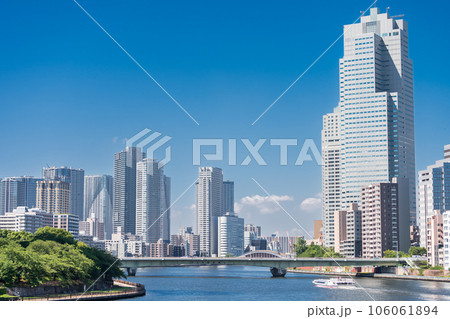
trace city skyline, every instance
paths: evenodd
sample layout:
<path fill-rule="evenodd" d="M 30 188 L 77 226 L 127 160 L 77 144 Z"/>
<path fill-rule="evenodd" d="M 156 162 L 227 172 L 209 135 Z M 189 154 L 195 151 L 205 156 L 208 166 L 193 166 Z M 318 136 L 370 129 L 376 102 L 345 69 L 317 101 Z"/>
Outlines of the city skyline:
<path fill-rule="evenodd" d="M 450 85 L 446 15 L 450 2 L 431 0 L 425 4 L 406 0 L 382 0 L 326 2 L 287 0 L 275 1 L 205 1 L 82 0 L 42 1 L 6 2 L 0 24 L 3 29 L 0 57 L 0 120 L 0 301 L 82 301 L 143 301 L 156 302 L 151 312 L 182 316 L 193 311 L 164 309 L 160 301 L 207 305 L 202 313 L 217 312 L 218 302 L 230 301 L 234 312 L 265 317 L 284 316 L 293 311 L 303 317 L 444 316 L 449 311 L 450 289 Z M 116 316 L 129 313 L 111 305 L 107 311 Z M 280 309 L 263 305 L 279 301 L 289 306 Z"/>
<path fill-rule="evenodd" d="M 251 87 L 244 102 L 251 106 L 244 110 L 241 105 L 231 110 L 241 115 L 230 117 L 227 111 L 229 105 L 238 100 L 236 94 L 249 89 L 247 84 L 240 88 L 214 78 L 212 82 L 218 86 L 225 84 L 226 92 L 236 92 L 224 103 L 210 103 L 215 101 L 212 94 L 198 102 L 204 105 L 213 105 L 204 114 L 192 96 L 188 96 L 186 103 L 199 119 L 200 127 L 196 129 L 183 114 L 153 87 L 152 83 L 139 80 L 141 75 L 129 61 L 87 20 L 68 4 L 64 11 L 75 25 L 80 24 L 93 35 L 77 38 L 77 45 L 87 41 L 101 41 L 104 51 L 113 55 L 105 64 L 118 62 L 118 71 L 125 71 L 127 79 L 136 78 L 136 93 L 151 90 L 151 96 L 165 108 L 158 108 L 162 116 L 172 120 L 179 128 L 155 121 L 146 111 L 138 118 L 118 104 L 134 104 L 139 105 L 131 113 L 138 113 L 145 109 L 151 99 L 147 95 L 139 100 L 121 101 L 110 110 L 105 106 L 112 101 L 105 100 L 110 87 L 115 87 L 119 82 L 105 82 L 111 85 L 100 89 L 101 96 L 88 91 L 91 101 L 76 99 L 82 115 L 94 107 L 94 114 L 86 119 L 76 115 L 65 124 L 74 125 L 72 121 L 81 119 L 86 131 L 81 137 L 64 132 L 60 137 L 53 136 L 44 128 L 40 137 L 46 143 L 37 142 L 25 127 L 22 135 L 13 136 L 12 141 L 21 147 L 0 160 L 0 177 L 31 175 L 39 177 L 40 169 L 47 165 L 81 167 L 88 174 L 113 174 L 111 156 L 124 148 L 123 139 L 133 135 L 144 127 L 149 127 L 173 136 L 175 154 L 174 159 L 165 169 L 172 178 L 173 196 L 177 196 L 195 179 L 197 167 L 191 167 L 190 158 L 182 160 L 180 154 L 190 152 L 191 146 L 185 132 L 192 132 L 193 137 L 246 136 L 254 142 L 259 138 L 274 135 L 281 137 L 313 137 L 318 145 L 320 138 L 321 116 L 335 105 L 337 96 L 338 66 L 337 60 L 342 54 L 342 41 L 338 43 L 296 87 L 253 128 L 246 127 L 279 93 L 322 50 L 333 40 L 335 30 L 352 22 L 358 14 L 357 9 L 346 12 L 339 5 L 325 14 L 333 28 L 314 31 L 311 36 L 300 32 L 297 37 L 306 36 L 311 42 L 310 55 L 302 53 L 303 46 L 292 44 L 295 54 L 289 55 L 286 64 L 280 65 L 270 64 L 266 75 L 261 78 L 262 92 Z M 282 204 L 299 219 L 305 220 L 304 225 L 308 230 L 312 229 L 312 220 L 320 218 L 321 214 L 317 204 L 320 187 L 320 167 L 307 164 L 303 167 L 280 167 L 273 164 L 266 168 L 251 165 L 247 167 L 228 167 L 217 165 L 226 171 L 227 177 L 236 182 L 236 201 L 245 219 L 252 223 L 261 224 L 265 233 L 296 229 L 282 210 L 275 210 L 258 200 L 266 195 L 249 178 L 254 177 L 267 187 L 270 193 L 286 199 Z M 433 86 L 434 81 L 448 82 L 442 78 L 447 66 L 439 66 L 440 70 L 432 73 L 435 79 L 427 74 L 435 62 L 418 47 L 438 38 L 437 34 L 426 35 L 421 16 L 427 14 L 427 8 L 421 10 L 401 3 L 391 4 L 386 2 L 378 6 L 392 5 L 391 14 L 403 13 L 412 27 L 410 51 L 415 64 L 416 112 L 418 118 L 416 140 L 417 156 L 416 171 L 421 170 L 441 157 L 442 146 L 449 143 L 445 139 L 448 135 L 440 122 L 449 111 L 443 101 L 442 84 Z M 13 97 L 2 89 L 5 105 L 11 105 L 10 109 L 2 108 L 2 114 L 12 119 L 19 110 L 41 121 L 43 119 L 31 111 L 34 105 L 46 105 L 42 111 L 52 111 L 58 108 L 70 109 L 70 103 L 65 104 L 56 91 L 54 101 L 40 94 L 35 90 L 53 86 L 60 66 L 55 62 L 44 86 L 37 85 L 30 93 L 37 98 L 34 102 Z M 191 207 L 194 202 L 195 195 L 192 189 L 172 209 L 173 229 L 194 224 L 195 214 Z M 84 52 L 82 61 L 71 56 L 76 67 L 66 71 L 78 80 L 83 78 L 76 70 L 81 67 L 103 79 L 99 74 L 101 70 L 92 65 L 90 52 Z M 184 86 L 191 87 L 183 81 L 192 70 L 187 68 L 179 83 L 173 67 L 168 77 L 175 81 L 168 86 L 176 91 Z M 107 119 L 111 122 L 102 133 L 87 127 L 108 111 Z M 116 33 L 118 29 L 98 7 L 89 7 L 102 23 Z M 314 98 L 307 91 L 319 82 L 324 84 L 327 91 L 332 92 Z M 240 119 L 231 132 L 228 125 L 218 125 L 211 110 L 228 120 Z M 154 67 L 155 56 L 146 57 L 147 47 L 140 47 L 136 55 Z M 128 42 L 128 29 L 117 35 L 126 47 L 133 48 L 137 41 Z M 117 125 L 112 115 L 131 120 L 132 124 Z M 434 41 L 437 53 L 446 51 L 446 44 Z M 242 67 L 232 70 L 245 77 L 246 71 L 253 71 Z M 5 124 L 1 129 L 6 131 L 16 121 L 12 120 Z M 21 70 L 7 54 L 3 53 L 15 69 Z M 74 91 L 68 87 L 56 87 L 66 94 Z M 10 66 L 5 66 L 5 77 L 11 80 L 9 71 Z M 224 73 L 224 80 L 236 79 L 231 74 Z M 62 42 L 61 51 L 68 52 L 68 44 Z M 232 60 L 226 60 L 230 65 L 239 58 L 232 54 Z M 350 7 L 359 8 L 361 4 L 348 2 Z M 155 72 L 168 81 L 158 67 Z M 40 64 L 37 56 L 28 62 Z M 176 95 L 181 101 L 186 92 L 181 92 Z M 429 133 L 430 123 L 438 132 Z M 279 67 L 287 73 L 280 75 L 277 71 Z M 310 105 L 321 105 L 312 112 Z M 306 18 L 304 24 L 311 23 L 313 18 Z M 261 11 L 267 14 L 269 8 L 261 7 Z M 26 80 L 36 84 L 29 74 Z M 269 160 L 275 158 L 278 154 L 269 154 Z M 342 16 L 332 17 L 335 12 L 341 12 Z M 33 33 L 29 41 L 24 46 L 33 43 Z M 431 116 L 432 113 L 441 113 L 441 117 Z M 253 48 L 257 48 L 257 42 L 250 42 Z M 33 13 L 26 11 L 29 16 L 33 22 Z M 6 87 L 16 86 L 12 80 Z M 185 61 L 178 61 L 176 66 L 181 66 Z M 1 141 L 6 147 L 12 147 L 5 141 Z M 430 97 L 426 90 L 436 93 Z M 211 90 L 219 95 L 224 92 Z M 64 136 L 65 143 L 59 143 Z M 290 51 L 284 46 L 283 52 Z M 22 103 L 21 108 L 13 109 Z M 211 59 L 209 66 L 215 64 Z M 28 156 L 31 151 L 34 157 Z"/>

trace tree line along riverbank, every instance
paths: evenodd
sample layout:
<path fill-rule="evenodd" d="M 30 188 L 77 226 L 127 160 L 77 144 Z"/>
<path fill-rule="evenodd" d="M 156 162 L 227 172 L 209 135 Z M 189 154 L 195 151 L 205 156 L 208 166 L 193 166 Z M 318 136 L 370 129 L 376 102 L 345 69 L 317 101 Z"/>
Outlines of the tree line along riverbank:
<path fill-rule="evenodd" d="M 16 232 L 5 230 L 0 230 L 0 297 L 8 298 L 11 294 L 6 291 L 39 291 L 45 292 L 45 287 L 58 287 L 71 293 L 82 292 L 96 281 L 93 289 L 106 290 L 111 287 L 114 278 L 124 278 L 125 274 L 121 271 L 119 261 L 108 253 L 88 246 L 83 242 L 75 240 L 73 236 L 65 230 L 48 227 L 43 227 L 32 234 L 25 232 Z"/>

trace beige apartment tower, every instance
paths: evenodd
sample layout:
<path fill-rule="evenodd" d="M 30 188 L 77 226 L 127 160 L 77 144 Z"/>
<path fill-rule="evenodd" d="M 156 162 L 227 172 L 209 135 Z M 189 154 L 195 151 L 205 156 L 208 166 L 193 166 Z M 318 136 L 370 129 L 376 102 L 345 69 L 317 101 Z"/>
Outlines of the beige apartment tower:
<path fill-rule="evenodd" d="M 70 214 L 70 183 L 57 180 L 45 180 L 41 181 L 37 181 L 36 202 L 36 206 L 41 209 L 49 213 L 53 213 Z"/>

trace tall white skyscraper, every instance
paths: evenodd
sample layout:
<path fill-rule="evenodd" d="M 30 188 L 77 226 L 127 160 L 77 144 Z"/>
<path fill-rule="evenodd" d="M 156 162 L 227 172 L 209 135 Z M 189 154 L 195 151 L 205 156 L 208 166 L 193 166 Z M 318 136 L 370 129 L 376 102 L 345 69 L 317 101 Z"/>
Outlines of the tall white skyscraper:
<path fill-rule="evenodd" d="M 388 13 L 380 13 L 379 8 L 371 8 L 370 15 L 361 17 L 360 23 L 344 26 L 344 56 L 339 60 L 340 72 L 340 96 L 338 109 L 324 117 L 324 133 L 336 127 L 327 119 L 339 120 L 339 131 L 322 137 L 323 145 L 324 166 L 334 164 L 329 157 L 336 153 L 330 150 L 339 151 L 338 167 L 323 167 L 323 189 L 324 205 L 323 210 L 324 232 L 324 241 L 328 247 L 333 240 L 333 235 L 330 231 L 332 209 L 335 202 L 340 202 L 341 208 L 347 208 L 352 203 L 361 203 L 361 188 L 374 183 L 389 182 L 395 177 L 406 178 L 409 185 L 409 200 L 410 224 L 416 223 L 415 201 L 415 165 L 413 83 L 412 61 L 408 58 L 408 28 L 405 20 L 391 18 Z M 330 188 L 335 170 L 339 171 L 339 188 Z M 340 148 L 334 142 L 337 137 L 340 141 Z"/>
<path fill-rule="evenodd" d="M 90 175 L 85 177 L 85 187 L 84 206 L 85 204 L 84 213 L 89 219 L 93 216 L 102 224 L 103 222 L 106 239 L 110 239 L 113 232 L 113 177 L 108 175 Z"/>
<path fill-rule="evenodd" d="M 220 168 L 206 167 L 199 167 L 199 179 L 196 185 L 196 204 L 197 232 L 200 237 L 200 254 L 205 256 L 217 255 L 218 251 L 218 237 L 217 233 L 218 227 L 218 217 L 223 215 L 223 173 Z"/>
<path fill-rule="evenodd" d="M 136 163 L 142 160 L 146 156 L 139 147 L 127 147 L 126 150 L 119 152 L 114 155 L 114 171 L 113 192 L 114 196 L 113 205 L 113 230 L 115 234 L 118 230 L 118 227 L 121 227 L 121 232 L 135 234 L 136 228 Z"/>
<path fill-rule="evenodd" d="M 170 243 L 170 213 L 168 209 L 170 206 L 170 178 L 166 177 L 162 167 L 158 167 L 158 161 L 151 159 L 144 159 L 137 163 L 136 186 L 136 235 L 141 236 L 146 243 L 157 243 L 161 238 L 165 243 Z"/>
<path fill-rule="evenodd" d="M 323 116 L 322 145 L 322 155 L 323 159 L 322 166 L 322 195 L 323 225 L 323 238 L 325 246 L 331 247 L 335 244 L 334 225 L 334 212 L 341 210 L 341 156 L 340 123 L 340 109 L 336 106 L 334 112 Z"/>
<path fill-rule="evenodd" d="M 160 231 L 161 219 L 157 219 L 160 217 L 162 204 L 161 201 L 162 197 L 161 190 L 163 174 L 162 169 L 158 169 L 158 162 L 152 159 L 144 159 L 137 163 L 136 184 L 136 235 L 142 236 L 144 241 L 148 243 L 156 243 L 160 238 Z"/>
<path fill-rule="evenodd" d="M 447 152 L 450 148 L 450 144 L 444 147 L 444 159 L 438 161 L 433 165 L 428 166 L 426 170 L 419 171 L 418 176 L 418 203 L 420 238 L 420 247 L 426 247 L 427 243 L 426 227 L 427 223 L 427 218 L 436 214 L 436 210 L 441 214 L 447 211 L 450 211 L 450 157 Z"/>

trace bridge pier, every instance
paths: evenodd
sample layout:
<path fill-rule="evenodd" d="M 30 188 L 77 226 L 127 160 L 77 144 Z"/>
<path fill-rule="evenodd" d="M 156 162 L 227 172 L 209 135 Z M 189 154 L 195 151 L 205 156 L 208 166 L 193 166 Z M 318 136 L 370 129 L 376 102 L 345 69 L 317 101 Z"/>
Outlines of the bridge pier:
<path fill-rule="evenodd" d="M 285 276 L 287 272 L 285 268 L 277 268 L 273 267 L 269 269 L 272 275 L 272 277 L 285 277 Z"/>
<path fill-rule="evenodd" d="M 135 268 L 128 267 L 126 268 L 127 276 L 135 276 L 137 271 L 137 269 Z"/>

